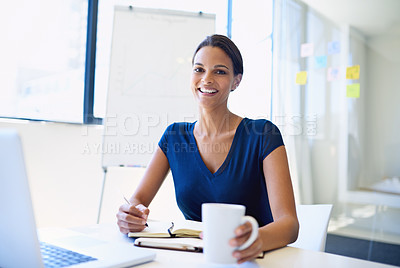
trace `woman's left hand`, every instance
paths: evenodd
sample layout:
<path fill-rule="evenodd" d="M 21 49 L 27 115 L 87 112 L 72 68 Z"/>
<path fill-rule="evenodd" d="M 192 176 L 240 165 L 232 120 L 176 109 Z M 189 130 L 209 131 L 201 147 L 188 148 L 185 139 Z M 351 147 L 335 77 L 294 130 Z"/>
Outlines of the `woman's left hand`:
<path fill-rule="evenodd" d="M 235 250 L 233 254 L 234 257 L 237 258 L 239 264 L 253 259 L 260 255 L 262 248 L 263 242 L 259 234 L 257 238 L 248 248 L 241 250 Z M 252 232 L 252 225 L 248 222 L 236 228 L 235 233 L 236 236 L 230 240 L 229 244 L 233 247 L 238 247 L 245 243 L 249 238 Z"/>

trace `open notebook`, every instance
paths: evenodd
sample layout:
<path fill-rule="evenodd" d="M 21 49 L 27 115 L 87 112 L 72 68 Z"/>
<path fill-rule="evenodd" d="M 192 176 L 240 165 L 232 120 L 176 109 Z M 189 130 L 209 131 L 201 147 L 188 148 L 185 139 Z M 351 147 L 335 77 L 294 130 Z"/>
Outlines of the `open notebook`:
<path fill-rule="evenodd" d="M 135 247 L 130 243 L 117 243 L 94 239 L 79 232 L 73 232 L 66 229 L 72 235 L 64 236 L 62 240 L 43 241 L 39 242 L 30 194 L 28 180 L 26 174 L 21 144 L 18 134 L 15 130 L 8 130 L 0 129 L 0 256 L 0 267 L 14 268 L 27 267 L 109 267 L 126 267 L 150 261 L 155 258 L 155 252 Z M 69 256 L 64 258 L 65 253 Z"/>
<path fill-rule="evenodd" d="M 135 245 L 141 247 L 145 247 L 177 250 L 197 252 L 202 252 L 203 248 L 203 240 L 200 239 L 200 234 L 202 230 L 202 223 L 194 221 L 175 221 L 171 222 L 155 221 L 148 221 L 148 226 L 142 232 L 132 232 L 127 235 L 130 237 L 135 238 Z"/>
<path fill-rule="evenodd" d="M 199 238 L 202 230 L 202 226 L 201 222 L 189 221 L 173 221 L 169 222 L 157 221 L 148 221 L 148 226 L 143 231 L 139 232 L 130 232 L 127 236 L 135 238 L 141 237 L 164 238 L 181 238 L 186 237 Z"/>

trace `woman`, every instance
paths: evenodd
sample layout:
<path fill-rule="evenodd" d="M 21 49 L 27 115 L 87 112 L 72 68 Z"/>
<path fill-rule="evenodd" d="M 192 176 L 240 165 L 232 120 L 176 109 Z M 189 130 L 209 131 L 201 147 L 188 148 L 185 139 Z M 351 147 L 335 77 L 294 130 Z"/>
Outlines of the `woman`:
<path fill-rule="evenodd" d="M 255 217 L 260 226 L 257 240 L 248 248 L 234 253 L 239 263 L 255 258 L 259 253 L 284 246 L 296 240 L 299 226 L 296 214 L 294 198 L 285 149 L 280 133 L 276 126 L 266 120 L 253 120 L 236 115 L 229 111 L 227 104 L 230 93 L 238 87 L 242 79 L 243 65 L 241 54 L 235 44 L 227 37 L 220 35 L 213 35 L 207 37 L 196 49 L 192 62 L 191 90 L 198 104 L 199 112 L 199 121 L 192 123 L 176 123 L 169 126 L 165 132 L 140 184 L 130 199 L 131 205 L 125 204 L 121 206 L 117 215 L 119 228 L 122 233 L 143 230 L 149 213 L 148 207 L 158 190 L 170 169 L 174 179 L 177 202 L 186 219 L 201 221 L 201 204 L 208 202 L 231 203 L 246 205 L 246 214 Z M 239 246 L 245 242 L 251 232 L 251 225 L 247 223 L 238 227 L 235 232 L 236 237 L 230 240 L 231 246 Z"/>

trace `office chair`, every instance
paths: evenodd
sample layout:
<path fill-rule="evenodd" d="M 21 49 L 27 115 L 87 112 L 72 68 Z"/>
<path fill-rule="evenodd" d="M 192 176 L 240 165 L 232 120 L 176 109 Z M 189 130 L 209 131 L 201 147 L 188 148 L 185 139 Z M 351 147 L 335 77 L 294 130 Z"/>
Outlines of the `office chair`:
<path fill-rule="evenodd" d="M 297 205 L 296 208 L 298 218 L 300 226 L 299 231 L 298 239 L 293 243 L 288 245 L 290 246 L 305 249 L 324 252 L 325 248 L 328 225 L 332 209 L 332 204 L 319 204 L 317 205 Z"/>

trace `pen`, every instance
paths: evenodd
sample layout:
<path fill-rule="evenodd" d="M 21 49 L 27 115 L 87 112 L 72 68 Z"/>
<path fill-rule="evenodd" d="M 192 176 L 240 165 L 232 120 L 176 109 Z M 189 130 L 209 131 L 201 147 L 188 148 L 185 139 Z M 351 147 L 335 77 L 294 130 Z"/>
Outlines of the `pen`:
<path fill-rule="evenodd" d="M 124 196 L 123 197 L 128 204 L 131 204 L 128 199 Z M 147 221 L 145 224 L 146 227 L 148 227 Z"/>

